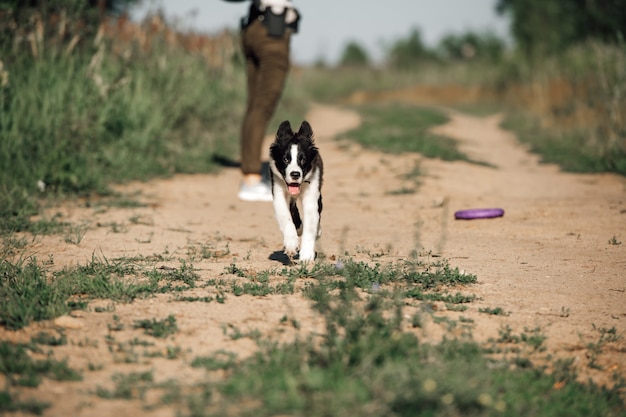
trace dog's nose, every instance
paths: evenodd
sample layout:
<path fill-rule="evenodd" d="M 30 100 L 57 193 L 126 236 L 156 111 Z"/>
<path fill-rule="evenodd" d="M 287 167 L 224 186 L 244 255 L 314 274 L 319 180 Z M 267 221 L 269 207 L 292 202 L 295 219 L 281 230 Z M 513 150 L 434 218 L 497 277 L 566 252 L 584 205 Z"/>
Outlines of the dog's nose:
<path fill-rule="evenodd" d="M 291 179 L 296 180 L 298 180 L 300 178 L 301 174 L 300 172 L 294 171 L 290 173 L 290 175 Z"/>

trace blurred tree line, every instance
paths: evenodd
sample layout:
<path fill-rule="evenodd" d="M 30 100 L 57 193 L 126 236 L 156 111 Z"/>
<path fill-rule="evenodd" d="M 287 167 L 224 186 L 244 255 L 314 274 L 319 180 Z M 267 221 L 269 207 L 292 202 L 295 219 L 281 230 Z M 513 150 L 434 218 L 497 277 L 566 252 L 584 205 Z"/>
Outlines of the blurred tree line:
<path fill-rule="evenodd" d="M 608 43 L 623 42 L 626 29 L 626 0 L 498 0 L 495 8 L 498 13 L 509 18 L 511 23 L 510 32 L 515 48 L 524 54 L 526 58 L 533 60 L 561 52 L 573 45 L 592 39 Z M 409 67 L 419 62 L 446 62 L 462 60 L 477 60 L 491 62 L 499 62 L 507 48 L 505 41 L 493 33 L 468 31 L 464 33 L 445 35 L 434 48 L 427 47 L 423 42 L 419 29 L 413 28 L 406 38 L 397 40 L 387 48 L 385 59 L 388 65 L 398 68 Z M 342 66 L 371 64 L 367 50 L 353 40 L 346 47 L 339 61 Z"/>
<path fill-rule="evenodd" d="M 500 60 L 506 48 L 505 41 L 489 31 L 479 33 L 471 31 L 458 34 L 449 34 L 443 37 L 435 48 L 430 48 L 423 42 L 420 30 L 416 28 L 412 28 L 408 36 L 393 43 L 387 48 L 385 59 L 386 63 L 395 68 L 411 68 L 415 63 L 424 62 L 445 62 L 465 60 L 477 60 L 493 62 Z M 345 47 L 340 58 L 340 66 L 365 66 L 371 63 L 368 51 L 356 41 L 350 41 Z"/>
<path fill-rule="evenodd" d="M 624 32 L 626 28 L 626 0 L 498 0 L 496 10 L 501 14 L 510 16 L 511 22 L 511 34 L 518 48 L 524 52 L 528 58 L 537 58 L 562 51 L 572 45 L 591 39 L 611 43 L 623 41 Z"/>

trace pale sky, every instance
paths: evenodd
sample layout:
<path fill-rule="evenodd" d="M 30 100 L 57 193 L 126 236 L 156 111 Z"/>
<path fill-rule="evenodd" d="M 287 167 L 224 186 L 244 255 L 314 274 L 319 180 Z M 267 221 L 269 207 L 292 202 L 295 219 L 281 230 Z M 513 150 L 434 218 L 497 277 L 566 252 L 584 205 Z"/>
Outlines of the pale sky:
<path fill-rule="evenodd" d="M 355 41 L 365 49 L 374 62 L 382 58 L 386 46 L 399 39 L 406 39 L 413 28 L 420 28 L 424 43 L 429 46 L 435 46 L 444 34 L 454 33 L 458 34 L 470 30 L 479 31 L 490 30 L 502 37 L 508 37 L 508 20 L 496 14 L 495 9 L 496 0 L 396 0 L 378 1 L 356 0 L 294 0 L 294 4 L 299 10 L 302 16 L 299 33 L 292 38 L 292 59 L 299 64 L 310 64 L 320 59 L 329 64 L 336 63 L 348 42 Z M 228 2 L 221 0 L 143 0 L 144 5 L 130 14 L 138 20 L 149 10 L 163 9 L 169 19 L 176 20 L 182 29 L 209 33 L 214 33 L 226 28 L 236 28 L 240 19 L 247 11 L 250 2 Z"/>

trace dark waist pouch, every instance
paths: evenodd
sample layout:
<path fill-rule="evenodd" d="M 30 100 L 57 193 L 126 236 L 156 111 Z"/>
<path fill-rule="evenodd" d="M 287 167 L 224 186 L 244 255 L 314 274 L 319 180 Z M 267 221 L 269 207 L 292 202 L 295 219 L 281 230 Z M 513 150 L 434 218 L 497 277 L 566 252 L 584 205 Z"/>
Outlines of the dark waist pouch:
<path fill-rule="evenodd" d="M 296 13 L 297 17 L 295 21 L 290 23 L 286 23 L 286 18 L 287 10 L 284 10 L 282 14 L 275 14 L 269 6 L 263 11 L 253 6 L 251 6 L 249 16 L 242 18 L 242 29 L 244 29 L 255 20 L 260 20 L 267 29 L 269 36 L 276 37 L 282 37 L 287 29 L 290 29 L 297 34 L 299 25 L 300 15 L 297 10 L 293 9 Z"/>

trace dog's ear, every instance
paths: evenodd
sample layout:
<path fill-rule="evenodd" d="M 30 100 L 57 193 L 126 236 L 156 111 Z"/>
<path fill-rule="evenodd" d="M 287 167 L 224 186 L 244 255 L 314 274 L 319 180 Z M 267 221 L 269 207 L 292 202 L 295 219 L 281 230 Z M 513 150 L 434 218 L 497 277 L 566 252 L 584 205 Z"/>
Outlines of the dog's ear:
<path fill-rule="evenodd" d="M 276 137 L 279 140 L 284 140 L 284 139 L 292 137 L 294 134 L 291 127 L 290 122 L 286 120 L 281 123 L 278 129 Z"/>
<path fill-rule="evenodd" d="M 313 134 L 313 133 L 312 129 L 310 125 L 307 121 L 303 121 L 300 127 L 298 132 L 298 136 L 303 136 L 307 138 L 312 138 Z"/>

